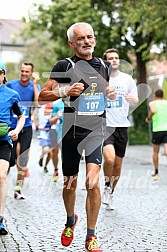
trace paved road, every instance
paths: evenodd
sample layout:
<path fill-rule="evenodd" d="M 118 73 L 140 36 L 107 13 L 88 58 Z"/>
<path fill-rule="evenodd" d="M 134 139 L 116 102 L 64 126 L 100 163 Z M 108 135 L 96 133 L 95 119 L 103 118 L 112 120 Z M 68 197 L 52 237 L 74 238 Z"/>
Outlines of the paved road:
<path fill-rule="evenodd" d="M 126 157 L 123 164 L 122 176 L 115 193 L 115 203 L 116 209 L 113 211 L 106 210 L 104 205 L 101 206 L 97 228 L 97 233 L 104 252 L 167 252 L 167 167 L 167 158 L 160 155 L 160 171 L 161 179 L 157 182 L 153 182 L 150 176 L 150 172 L 153 168 L 151 160 L 152 150 L 151 146 L 129 146 L 127 150 Z M 10 233 L 4 237 L 0 237 L 0 252 L 61 252 L 65 251 L 78 252 L 84 252 L 84 242 L 86 229 L 85 214 L 85 209 L 84 205 L 86 193 L 84 185 L 84 164 L 81 164 L 81 172 L 79 178 L 77 193 L 76 211 L 79 216 L 79 221 L 75 233 L 75 238 L 74 243 L 68 248 L 61 247 L 60 238 L 61 232 L 64 227 L 64 223 L 66 218 L 64 207 L 61 195 L 62 191 L 62 173 L 57 183 L 52 183 L 52 178 L 53 168 L 51 162 L 49 166 L 49 174 L 44 174 L 42 170 L 38 165 L 38 160 L 40 148 L 36 139 L 32 141 L 31 156 L 29 164 L 31 176 L 26 179 L 24 187 L 25 201 L 18 201 L 13 198 L 13 190 L 16 177 L 16 169 L 14 166 L 9 175 L 8 180 L 9 190 L 8 188 L 7 207 L 5 213 L 6 223 Z M 101 174 L 101 183 L 103 188 L 104 181 L 102 171 Z"/>

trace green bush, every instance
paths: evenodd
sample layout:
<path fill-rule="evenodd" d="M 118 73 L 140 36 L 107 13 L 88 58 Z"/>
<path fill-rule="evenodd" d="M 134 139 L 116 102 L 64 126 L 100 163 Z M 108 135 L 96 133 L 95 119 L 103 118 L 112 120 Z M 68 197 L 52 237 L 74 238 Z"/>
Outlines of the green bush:
<path fill-rule="evenodd" d="M 149 136 L 149 135 L 148 131 L 141 130 L 137 130 L 133 127 L 131 127 L 128 129 L 129 139 L 129 144 L 131 145 L 142 144 L 140 145 L 145 144 L 150 144 L 151 140 Z"/>

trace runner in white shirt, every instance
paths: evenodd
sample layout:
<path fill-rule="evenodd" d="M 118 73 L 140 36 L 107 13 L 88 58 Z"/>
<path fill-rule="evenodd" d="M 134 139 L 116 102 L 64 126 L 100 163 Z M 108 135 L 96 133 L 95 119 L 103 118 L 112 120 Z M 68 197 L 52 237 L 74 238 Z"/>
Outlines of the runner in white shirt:
<path fill-rule="evenodd" d="M 131 125 L 128 119 L 129 107 L 130 105 L 134 105 L 138 103 L 138 99 L 137 90 L 136 84 L 131 75 L 118 71 L 120 63 L 119 54 L 117 49 L 111 48 L 112 49 L 107 49 L 103 56 L 105 60 L 107 60 L 111 63 L 112 69 L 109 82 L 109 85 L 116 88 L 117 96 L 116 100 L 107 100 L 106 111 L 106 134 L 103 151 L 104 157 L 104 162 L 103 167 L 105 179 L 105 186 L 103 198 L 103 203 L 107 205 L 107 209 L 114 210 L 113 201 L 113 193 L 120 177 L 123 158 L 125 155 L 126 147 L 128 140 L 128 127 Z"/>
<path fill-rule="evenodd" d="M 44 172 L 47 173 L 48 171 L 47 166 L 51 158 L 53 162 L 54 166 L 54 170 L 53 181 L 57 183 L 58 177 L 58 166 L 57 168 L 58 160 L 58 141 L 57 136 L 56 125 L 58 122 L 60 117 L 62 117 L 62 111 L 58 109 L 57 113 L 52 116 L 53 110 L 53 103 L 49 103 L 45 105 L 43 105 L 37 110 L 39 110 L 38 115 L 38 137 L 40 141 L 40 144 L 42 148 L 42 153 L 39 160 L 39 164 L 42 168 L 43 164 L 43 160 L 45 155 L 47 154 L 47 155 L 44 166 Z M 56 157 L 52 158 L 54 154 Z M 55 172 L 56 169 L 56 174 Z"/>

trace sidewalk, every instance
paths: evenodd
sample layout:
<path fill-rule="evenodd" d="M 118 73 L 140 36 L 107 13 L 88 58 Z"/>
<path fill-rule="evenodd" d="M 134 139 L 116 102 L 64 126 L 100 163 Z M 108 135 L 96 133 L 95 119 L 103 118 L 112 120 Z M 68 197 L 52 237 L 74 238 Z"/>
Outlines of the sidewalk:
<path fill-rule="evenodd" d="M 97 226 L 97 235 L 104 252 L 167 252 L 167 217 L 166 213 L 167 205 L 167 169 L 164 156 L 160 157 L 161 161 L 160 170 L 161 178 L 158 182 L 153 182 L 149 172 L 153 169 L 151 156 L 152 152 L 151 146 L 128 146 L 126 156 L 124 160 L 121 178 L 114 196 L 116 209 L 113 212 L 106 209 L 105 205 L 101 205 Z M 29 163 L 30 177 L 26 179 L 23 192 L 27 199 L 23 201 L 18 201 L 13 198 L 13 190 L 16 177 L 16 168 L 13 167 L 8 177 L 8 187 L 7 208 L 5 212 L 6 223 L 9 230 L 9 235 L 0 238 L 0 252 L 84 252 L 84 243 L 86 230 L 85 205 L 86 192 L 84 183 L 85 173 L 85 164 L 81 163 L 76 202 L 76 211 L 79 216 L 79 220 L 75 232 L 75 239 L 73 243 L 70 247 L 63 247 L 60 242 L 60 236 L 65 224 L 66 218 L 62 197 L 62 191 L 63 179 L 61 171 L 59 181 L 56 183 L 52 182 L 52 178 L 53 170 L 52 163 L 49 164 L 49 174 L 44 174 L 42 168 L 38 166 L 38 160 L 41 150 L 37 140 L 33 139 Z M 103 171 L 101 171 L 100 179 L 102 191 L 104 183 Z M 61 163 L 59 163 L 59 169 L 61 169 Z"/>

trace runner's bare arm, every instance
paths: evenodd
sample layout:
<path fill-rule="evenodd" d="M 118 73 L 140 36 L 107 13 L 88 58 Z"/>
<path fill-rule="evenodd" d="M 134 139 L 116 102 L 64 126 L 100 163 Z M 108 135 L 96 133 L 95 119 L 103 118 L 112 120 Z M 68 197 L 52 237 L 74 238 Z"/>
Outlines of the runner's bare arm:
<path fill-rule="evenodd" d="M 25 121 L 25 117 L 22 113 L 22 115 L 19 115 L 18 118 L 17 124 L 15 129 L 11 130 L 8 134 L 14 142 L 15 141 L 18 139 L 18 135 L 24 126 Z"/>
<path fill-rule="evenodd" d="M 151 120 L 153 115 L 155 114 L 156 110 L 154 101 L 151 101 L 149 104 L 149 108 L 150 110 L 148 115 L 145 120 L 147 123 Z"/>
<path fill-rule="evenodd" d="M 116 89 L 113 87 L 111 87 L 107 86 L 106 90 L 106 94 L 107 98 L 109 98 L 111 100 L 115 100 L 117 95 Z"/>
<path fill-rule="evenodd" d="M 57 81 L 56 83 L 56 81 L 52 79 L 48 79 L 45 83 L 44 86 L 43 86 L 38 98 L 38 101 L 40 105 L 46 104 L 46 103 L 54 101 L 59 99 L 60 98 L 58 90 L 59 90 L 59 85 Z"/>
<path fill-rule="evenodd" d="M 45 83 L 39 95 L 39 96 L 38 100 L 40 105 L 57 100 L 60 98 L 63 98 L 63 94 L 66 96 L 78 96 L 83 92 L 84 88 L 84 84 L 82 83 L 74 83 L 73 85 L 64 87 L 62 88 L 65 88 L 62 93 L 61 87 L 57 84 L 59 83 L 52 79 L 48 79 Z"/>

